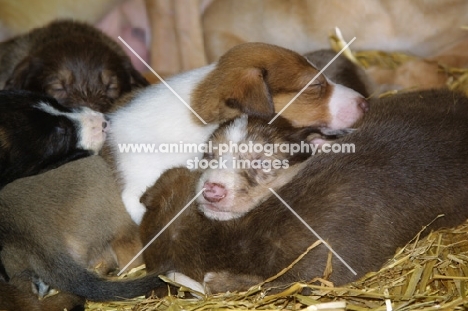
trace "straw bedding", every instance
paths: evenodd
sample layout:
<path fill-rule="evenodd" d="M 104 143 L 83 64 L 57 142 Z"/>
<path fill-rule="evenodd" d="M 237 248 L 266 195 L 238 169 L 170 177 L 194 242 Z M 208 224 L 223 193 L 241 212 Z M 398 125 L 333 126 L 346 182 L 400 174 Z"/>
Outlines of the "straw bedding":
<path fill-rule="evenodd" d="M 162 310 L 265 310 L 357 310 L 464 310 L 468 309 L 468 221 L 456 228 L 439 230 L 426 235 L 425 228 L 409 244 L 397 251 L 393 258 L 386 263 L 379 272 L 371 272 L 358 281 L 343 287 L 337 287 L 323 279 L 312 280 L 308 283 L 296 283 L 272 295 L 267 282 L 251 288 L 248 292 L 202 295 L 198 299 L 188 294 L 192 290 L 181 287 L 178 292 L 164 298 L 142 297 L 122 302 L 96 303 L 88 302 L 86 310 L 92 311 L 123 310 L 143 311 Z M 353 52 L 349 50 L 344 54 L 354 62 L 365 68 L 372 66 L 392 69 L 415 57 L 399 53 L 386 53 L 378 51 Z M 463 91 L 468 94 L 468 69 L 449 68 L 439 65 L 440 69 L 448 73 L 447 87 Z M 331 36 L 332 46 L 339 50 L 345 44 L 339 37 Z M 144 274 L 144 266 L 123 277 L 136 277 Z M 329 262 L 324 275 L 333 270 Z M 317 247 L 318 242 L 309 248 Z"/>
<path fill-rule="evenodd" d="M 358 281 L 343 287 L 335 287 L 325 280 L 320 279 L 307 283 L 296 283 L 276 294 L 269 294 L 268 283 L 258 285 L 245 292 L 210 295 L 199 298 L 184 298 L 191 290 L 181 287 L 178 292 L 162 299 L 142 297 L 122 302 L 98 303 L 88 303 L 87 310 L 91 311 L 124 310 L 142 311 L 167 310 L 317 310 L 467 310 L 468 302 L 468 221 L 456 228 L 439 230 L 431 233 L 421 240 L 417 235 L 413 241 L 401 249 L 377 272 L 371 272 Z M 145 272 L 140 268 L 127 275 L 134 278 Z M 318 245 L 316 242 L 310 249 Z"/>

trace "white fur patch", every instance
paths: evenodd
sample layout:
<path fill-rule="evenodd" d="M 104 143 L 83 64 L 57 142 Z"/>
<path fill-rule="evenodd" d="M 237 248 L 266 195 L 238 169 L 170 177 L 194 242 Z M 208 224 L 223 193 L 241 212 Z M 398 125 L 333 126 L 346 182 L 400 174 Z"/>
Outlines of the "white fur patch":
<path fill-rule="evenodd" d="M 178 284 L 193 290 L 202 294 L 205 294 L 205 288 L 202 284 L 183 274 L 178 272 L 168 272 L 166 275 L 167 278 Z"/>
<path fill-rule="evenodd" d="M 225 134 L 227 141 L 231 141 L 234 143 L 238 143 L 242 141 L 246 138 L 247 132 L 248 118 L 245 114 L 240 117 L 234 120 L 234 122 L 230 125 L 226 131 L 226 134 Z"/>
<path fill-rule="evenodd" d="M 110 117 L 112 126 L 109 132 L 108 140 L 113 150 L 117 168 L 123 182 L 122 198 L 127 211 L 135 223 L 140 224 L 146 209 L 139 201 L 141 196 L 148 187 L 152 186 L 164 171 L 173 167 L 187 165 L 187 161 L 196 157 L 202 158 L 202 152 L 183 153 L 123 153 L 119 151 L 118 144 L 154 144 L 157 149 L 160 144 L 181 143 L 194 143 L 199 144 L 204 143 L 218 126 L 217 124 L 202 125 L 194 123 L 192 113 L 163 83 L 147 87 L 140 93 L 126 106 L 113 113 Z M 183 100 L 190 105 L 190 94 L 195 87 L 215 66 L 211 65 L 184 73 L 166 81 Z"/>
<path fill-rule="evenodd" d="M 64 116 L 72 120 L 76 121 L 79 126 L 78 137 L 78 147 L 86 150 L 90 150 L 97 154 L 102 147 L 106 137 L 106 133 L 104 132 L 103 123 L 106 122 L 103 114 L 86 107 L 80 108 L 73 112 L 63 112 L 58 110 L 44 102 L 39 103 L 38 108 L 47 113 L 56 116 Z"/>
<path fill-rule="evenodd" d="M 334 82 L 329 81 L 329 84 L 333 85 L 334 89 L 331 95 L 329 103 L 329 107 L 331 118 L 331 120 L 329 124 L 329 128 L 333 129 L 337 129 L 350 127 L 358 120 L 364 115 L 364 111 L 359 107 L 359 102 L 363 99 L 362 95 L 351 89 L 342 85 L 333 83 Z"/>

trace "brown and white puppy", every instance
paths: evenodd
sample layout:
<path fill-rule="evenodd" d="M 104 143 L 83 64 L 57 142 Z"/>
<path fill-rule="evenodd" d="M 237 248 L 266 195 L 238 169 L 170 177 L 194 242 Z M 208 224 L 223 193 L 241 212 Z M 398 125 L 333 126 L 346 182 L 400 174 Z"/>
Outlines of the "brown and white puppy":
<path fill-rule="evenodd" d="M 155 182 L 162 172 L 169 168 L 184 165 L 186 161 L 202 155 L 198 150 L 184 153 L 158 153 L 159 144 L 172 143 L 203 144 L 221 122 L 237 117 L 242 113 L 265 118 L 270 120 L 290 102 L 312 79 L 317 78 L 281 115 L 297 127 L 313 126 L 334 129 L 351 127 L 368 109 L 368 104 L 360 94 L 350 89 L 332 82 L 326 78 L 302 56 L 290 50 L 263 43 L 246 43 L 230 50 L 217 63 L 178 75 L 167 81 L 168 85 L 178 94 L 179 98 L 165 85 L 161 84 L 151 86 L 141 91 L 123 108 L 110 115 L 112 126 L 108 141 L 113 160 L 122 183 L 122 198 L 128 212 L 136 223 L 140 223 L 145 210 L 139 199 L 145 190 Z M 142 144 L 150 144 L 154 150 L 137 150 L 131 148 L 141 148 Z M 180 97 L 186 102 L 190 109 L 181 102 Z M 206 124 L 201 121 L 192 111 L 196 113 Z"/>
<path fill-rule="evenodd" d="M 287 183 L 303 166 L 303 162 L 313 154 L 317 153 L 325 141 L 318 129 L 313 128 L 295 129 L 285 120 L 278 120 L 276 125 L 269 125 L 265 120 L 245 115 L 221 125 L 213 134 L 209 140 L 212 150 L 205 153 L 203 161 L 197 159 L 188 162 L 188 168 L 203 168 L 203 172 L 200 177 L 196 189 L 197 193 L 204 189 L 203 195 L 197 198 L 198 207 L 207 217 L 219 220 L 227 220 L 240 217 L 268 198 L 272 194 L 269 188 L 277 189 Z M 348 133 L 345 129 L 331 133 L 334 137 L 327 136 L 328 139 Z"/>
<path fill-rule="evenodd" d="M 35 29 L 28 33 L 11 39 L 0 44 L 0 89 L 23 89 L 47 94 L 57 99 L 60 104 L 72 108 L 79 106 L 86 106 L 101 112 L 106 112 L 111 109 L 114 101 L 122 95 L 136 88 L 148 85 L 147 81 L 133 68 L 129 58 L 125 54 L 121 47 L 114 41 L 95 28 L 84 23 L 64 20 L 53 22 L 44 27 Z"/>
<path fill-rule="evenodd" d="M 102 114 L 85 107 L 71 109 L 62 106 L 53 98 L 39 94 L 23 91 L 0 91 L 0 189 L 8 183 L 18 178 L 36 174 L 43 171 L 53 168 L 70 161 L 98 153 L 103 145 L 106 135 L 105 131 L 107 124 Z"/>
<path fill-rule="evenodd" d="M 141 247 L 136 226 L 125 212 L 112 171 L 101 157 L 94 156 L 71 162 L 56 169 L 34 176 L 19 179 L 5 186 L 0 192 L 0 231 L 1 259 L 12 285 L 26 287 L 20 281 L 28 283 L 31 289 L 31 281 L 43 288 L 37 291 L 42 294 L 46 293 L 49 286 L 53 288 L 92 300 L 102 301 L 127 298 L 143 295 L 156 285 L 162 283 L 156 275 L 150 275 L 144 278 L 119 282 L 102 278 L 95 273 L 96 270 L 102 274 L 119 267 L 125 266 Z"/>
<path fill-rule="evenodd" d="M 196 159 L 189 167 L 198 169 L 191 171 L 185 167 L 173 168 L 163 173 L 158 181 L 142 195 L 141 202 L 148 208 L 140 227 L 140 233 L 145 244 L 172 218 L 182 202 L 186 202 L 187 198 L 203 190 L 203 195 L 198 196 L 196 200 L 197 208 L 195 213 L 192 208 L 177 219 L 174 227 L 170 227 L 159 239 L 145 251 L 144 256 L 148 271 L 154 270 L 175 272 L 180 258 L 174 258 L 175 266 L 171 266 L 171 261 L 161 262 L 173 251 L 167 249 L 168 243 L 173 240 L 169 236 L 179 236 L 179 229 L 183 232 L 193 221 L 196 229 L 198 225 L 198 217 L 226 221 L 240 217 L 247 213 L 272 195 L 269 188 L 277 190 L 287 183 L 304 167 L 306 160 L 325 144 L 324 137 L 329 140 L 350 133 L 346 130 L 340 130 L 324 135 L 314 128 L 297 129 L 281 117 L 275 125 L 270 125 L 263 119 L 245 115 L 222 124 L 213 134 L 210 139 L 210 148 L 202 160 Z M 181 274 L 168 273 L 168 277 L 179 279 Z M 196 260 L 193 265 L 195 270 L 200 268 Z M 314 148 L 309 145 L 320 141 Z M 159 254 L 158 249 L 164 249 L 163 254 Z M 188 247 L 193 247 L 192 243 L 188 243 Z"/>
<path fill-rule="evenodd" d="M 278 194 L 358 274 L 354 274 L 333 255 L 333 272 L 329 279 L 337 285 L 350 282 L 370 271 L 377 269 L 393 254 L 397 247 L 402 246 L 439 215 L 445 214 L 430 225 L 431 229 L 458 225 L 468 218 L 468 179 L 468 99 L 460 94 L 444 91 L 429 91 L 398 95 L 373 101 L 371 111 L 365 116 L 357 131 L 337 140 L 336 144 L 355 143 L 356 153 L 322 153 L 308 159 L 304 167 L 290 182 L 277 190 Z M 245 289 L 274 275 L 290 264 L 317 239 L 277 197 L 271 196 L 244 216 L 226 221 L 217 221 L 206 216 L 198 203 L 194 203 L 146 250 L 145 261 L 150 270 L 179 272 L 204 285 L 197 288 L 212 292 Z M 195 196 L 195 186 L 199 178 L 197 173 L 179 169 L 156 183 L 143 198 L 149 208 L 141 227 L 143 244 L 147 242 L 170 219 Z M 329 251 L 323 244 L 309 252 L 300 262 L 278 279 L 274 285 L 286 284 L 297 281 L 308 281 L 323 275 Z"/>

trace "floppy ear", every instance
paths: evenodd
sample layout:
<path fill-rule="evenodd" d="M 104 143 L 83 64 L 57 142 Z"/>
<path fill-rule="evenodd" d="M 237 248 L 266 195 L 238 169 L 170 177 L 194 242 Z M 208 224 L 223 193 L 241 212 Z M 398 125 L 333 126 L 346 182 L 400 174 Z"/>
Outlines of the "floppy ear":
<path fill-rule="evenodd" d="M 27 57 L 17 65 L 8 79 L 5 84 L 5 88 L 3 88 L 7 90 L 14 89 L 25 89 L 33 91 L 39 91 L 41 90 L 31 89 L 32 86 L 34 89 L 34 81 L 35 73 L 42 71 L 42 66 L 40 61 L 32 59 L 31 57 Z"/>
<path fill-rule="evenodd" d="M 227 81 L 226 85 L 230 90 L 226 99 L 226 103 L 229 107 L 237 109 L 246 114 L 263 118 L 270 118 L 274 113 L 274 105 L 268 86 L 265 81 L 265 72 L 258 68 L 241 68 L 233 72 L 229 73 L 232 79 Z"/>
<path fill-rule="evenodd" d="M 131 88 L 132 90 L 136 88 L 144 87 L 149 85 L 149 83 L 143 76 L 143 75 L 130 65 L 128 69 L 128 70 L 130 74 L 130 80 Z"/>
<path fill-rule="evenodd" d="M 155 210 L 167 208 L 167 205 L 171 204 L 174 196 L 183 196 L 184 192 L 180 193 L 179 185 L 186 185 L 185 192 L 191 192 L 187 197 L 190 197 L 192 190 L 191 186 L 195 185 L 200 175 L 200 172 L 191 171 L 185 167 L 177 167 L 164 171 L 153 186 L 149 187 L 140 199 L 140 203 L 146 206 L 147 210 Z"/>

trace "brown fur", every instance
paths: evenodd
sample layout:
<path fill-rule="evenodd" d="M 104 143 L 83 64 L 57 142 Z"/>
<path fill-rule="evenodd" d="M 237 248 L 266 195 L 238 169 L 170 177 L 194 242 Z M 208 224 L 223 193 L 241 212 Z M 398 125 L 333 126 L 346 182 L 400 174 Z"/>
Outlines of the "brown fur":
<path fill-rule="evenodd" d="M 292 179 L 302 167 L 302 163 L 312 154 L 312 150 L 296 150 L 292 153 L 293 147 L 299 147 L 303 144 L 307 145 L 320 137 L 320 132 L 314 128 L 307 128 L 299 129 L 295 128 L 284 118 L 279 119 L 274 126 L 268 124 L 265 120 L 252 117 L 242 116 L 230 122 L 224 123 L 214 132 L 209 140 L 213 147 L 213 152 L 205 153 L 204 160 L 212 161 L 219 166 L 205 168 L 196 187 L 196 193 L 205 188 L 203 195 L 198 197 L 199 209 L 203 211 L 207 217 L 223 220 L 240 217 L 272 195 L 268 188 L 278 189 Z M 232 143 L 239 147 L 243 145 L 266 146 L 265 150 L 258 152 L 242 152 L 242 149 L 226 151 L 222 148 Z M 270 146 L 277 146 L 277 150 L 269 150 L 266 144 Z M 281 149 L 288 147 L 288 152 Z"/>
<path fill-rule="evenodd" d="M 264 0 L 239 3 L 234 0 L 216 0 L 207 9 L 203 17 L 203 24 L 206 54 L 209 62 L 215 61 L 229 49 L 240 43 L 258 41 L 284 46 L 300 53 L 304 53 L 329 47 L 328 37 L 335 27 L 340 28 L 346 41 L 356 37 L 356 41 L 352 43 L 351 49 L 358 50 L 406 51 L 419 56 L 428 57 L 468 37 L 467 33 L 459 27 L 465 23 L 468 16 L 468 4 L 463 0 L 453 0 L 442 2 L 435 0 L 417 0 L 409 2 L 404 0 L 387 1 L 383 0 L 374 1 L 354 0 L 344 3 L 339 0 Z"/>
<path fill-rule="evenodd" d="M 106 112 L 112 107 L 114 101 L 122 95 L 136 88 L 148 85 L 147 81 L 132 66 L 130 61 L 118 44 L 92 26 L 83 23 L 68 21 L 56 21 L 42 28 L 35 29 L 27 34 L 16 37 L 0 44 L 0 88 L 11 89 L 24 89 L 44 93 L 56 98 L 61 104 L 68 107 L 87 106 L 97 111 Z"/>
<path fill-rule="evenodd" d="M 17 180 L 7 185 L 0 193 L 0 245 L 2 245 L 1 258 L 8 276 L 14 278 L 22 275 L 31 278 L 40 278 L 44 283 L 60 290 L 68 291 L 79 295 L 88 296 L 81 291 L 88 286 L 91 292 L 96 280 L 90 280 L 82 284 L 83 270 L 87 269 L 104 274 L 124 266 L 141 248 L 137 227 L 125 211 L 112 172 L 103 159 L 97 155 L 73 162 L 42 174 Z M 113 295 L 103 289 L 95 292 L 96 297 L 100 295 Z M 132 267 L 141 264 L 140 259 L 133 263 Z M 129 294 L 133 290 L 129 284 Z"/>
<path fill-rule="evenodd" d="M 292 51 L 272 45 L 260 43 L 251 43 L 237 46 L 233 48 L 220 58 L 215 69 L 202 81 L 192 93 L 191 102 L 192 108 L 208 123 L 228 120 L 238 116 L 240 112 L 267 118 L 271 118 L 278 112 L 303 88 L 320 72 L 303 57 Z M 324 126 L 330 122 L 331 118 L 328 108 L 329 100 L 334 87 L 321 74 L 281 115 L 291 121 L 295 127 L 310 126 Z M 200 122 L 194 115 L 193 120 Z M 226 103 L 227 107 L 219 105 Z"/>
<path fill-rule="evenodd" d="M 67 293 L 59 293 L 50 297 L 40 300 L 34 295 L 25 291 L 23 291 L 12 285 L 0 281 L 0 310 L 5 311 L 55 311 L 72 310 L 74 307 L 82 305 L 85 303 L 84 299 Z"/>
<path fill-rule="evenodd" d="M 336 142 L 355 143 L 355 154 L 336 153 L 318 155 L 309 159 L 305 167 L 293 180 L 277 191 L 280 197 L 292 207 L 358 274 L 354 276 L 336 257 L 332 258 L 333 272 L 329 279 L 338 285 L 352 281 L 368 272 L 379 268 L 394 252 L 396 248 L 405 244 L 441 213 L 445 216 L 432 223 L 431 229 L 458 225 L 468 217 L 468 176 L 468 98 L 455 93 L 428 91 L 394 96 L 373 101 L 373 109 L 364 117 L 359 129 Z M 145 261 L 150 271 L 177 271 L 205 285 L 208 291 L 242 290 L 275 274 L 288 265 L 318 239 L 276 198 L 272 196 L 243 217 L 222 222 L 206 218 L 199 210 L 196 203 L 191 206 L 147 249 Z M 166 173 L 144 198 L 150 207 L 141 228 L 142 242 L 146 242 L 194 196 L 194 188 L 200 173 L 177 169 Z M 273 285 L 284 284 L 300 280 L 309 281 L 323 275 L 329 251 L 323 244 L 315 248 Z"/>
<path fill-rule="evenodd" d="M 206 55 L 209 62 L 216 61 L 221 55 L 234 46 L 246 42 L 257 41 L 280 45 L 302 53 L 320 49 L 329 48 L 329 37 L 336 27 L 340 28 L 345 40 L 349 41 L 356 37 L 350 48 L 355 51 L 364 50 L 379 50 L 387 52 L 403 52 L 432 60 L 443 58 L 450 58 L 448 65 L 468 62 L 464 45 L 468 44 L 468 34 L 460 27 L 465 24 L 468 17 L 468 3 L 463 0 L 453 0 L 441 2 L 436 0 L 415 0 L 410 2 L 403 0 L 388 1 L 384 0 L 371 1 L 361 0 L 352 0 L 345 3 L 339 0 L 261 0 L 239 4 L 236 0 L 216 0 L 208 8 L 203 16 L 203 25 Z M 417 64 L 406 64 L 400 73 L 376 67 L 368 72 L 376 84 L 383 83 L 376 91 L 382 92 L 391 89 L 445 87 L 444 75 L 437 71 L 437 66 L 428 66 L 422 61 Z M 458 59 L 453 58 L 454 49 Z"/>
<path fill-rule="evenodd" d="M 268 188 L 278 189 L 287 183 L 303 168 L 304 162 L 311 154 L 303 151 L 292 154 L 281 152 L 276 152 L 271 155 L 252 152 L 219 154 L 219 144 L 229 144 L 230 136 L 234 128 L 246 133 L 245 137 L 238 144 L 246 144 L 250 141 L 256 144 L 298 144 L 303 141 L 309 142 L 322 135 L 315 128 L 305 128 L 301 129 L 293 128 L 285 118 L 279 118 L 275 125 L 269 125 L 262 119 L 244 116 L 221 125 L 213 134 L 210 140 L 213 146 L 214 154 L 209 153 L 205 154 L 205 159 L 240 159 L 252 161 L 278 160 L 282 162 L 287 161 L 287 167 L 273 168 L 268 171 L 256 168 L 244 169 L 209 169 L 191 171 L 186 168 L 174 168 L 163 173 L 154 186 L 148 189 L 142 197 L 141 202 L 147 207 L 147 211 L 140 226 L 140 234 L 145 244 L 168 222 L 174 217 L 174 212 L 185 205 L 201 188 L 206 186 L 205 182 L 213 182 L 213 178 L 219 178 L 215 182 L 228 191 L 226 197 L 216 202 L 212 202 L 205 198 L 206 192 L 197 198 L 196 207 L 192 207 L 175 221 L 175 225 L 168 228 L 143 254 L 148 271 L 178 271 L 180 260 L 189 265 L 190 261 L 194 270 L 202 273 L 202 263 L 193 258 L 180 258 L 179 249 L 185 249 L 196 254 L 203 254 L 200 258 L 205 256 L 203 248 L 198 248 L 198 243 L 189 243 L 176 239 L 193 225 L 196 231 L 202 230 L 200 233 L 212 230 L 208 218 L 226 220 L 240 217 L 272 195 Z M 213 215 L 209 205 L 213 205 L 217 211 L 230 211 L 233 215 Z M 197 280 L 204 276 L 197 273 L 189 275 Z M 199 218 L 203 219 L 204 229 L 198 228 Z M 346 131 L 337 131 L 333 134 L 339 136 L 347 134 Z M 164 293 L 165 288 L 161 288 L 156 291 L 160 295 Z M 337 138 L 331 134 L 325 137 L 331 139 Z M 171 245 L 172 241 L 177 244 L 173 250 Z M 244 276 L 248 279 L 255 278 L 250 276 Z"/>
<path fill-rule="evenodd" d="M 141 246 L 139 239 L 135 233 L 136 227 L 124 211 L 112 173 L 105 162 L 98 155 L 74 162 L 43 174 L 28 178 L 20 179 L 4 188 L 0 193 L 0 197 L 9 208 L 18 211 L 24 209 L 26 213 L 43 215 L 50 225 L 45 228 L 37 227 L 37 236 L 43 239 L 58 238 L 53 244 L 62 247 L 64 252 L 70 253 L 82 266 L 92 269 L 96 268 L 104 274 L 128 264 L 126 258 L 134 255 Z M 118 252 L 129 253 L 124 260 L 116 256 L 112 245 L 121 246 Z M 4 245 L 1 257 L 8 257 L 8 245 Z M 51 230 L 52 224 L 57 233 L 41 233 L 44 229 Z M 16 196 L 17 190 L 21 188 L 22 196 Z M 7 266 L 7 271 L 10 276 L 12 271 Z M 69 222 L 64 222 L 63 217 L 69 218 Z M 43 242 L 47 245 L 53 241 Z"/>

